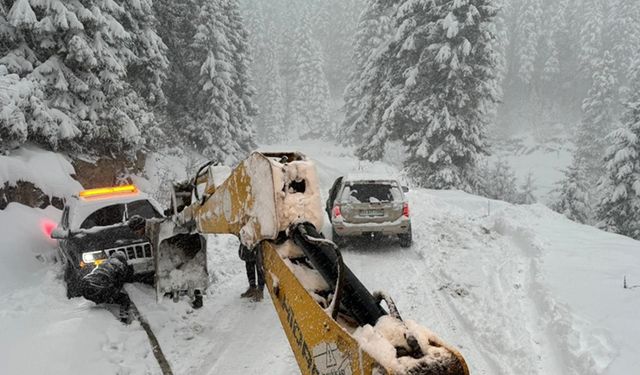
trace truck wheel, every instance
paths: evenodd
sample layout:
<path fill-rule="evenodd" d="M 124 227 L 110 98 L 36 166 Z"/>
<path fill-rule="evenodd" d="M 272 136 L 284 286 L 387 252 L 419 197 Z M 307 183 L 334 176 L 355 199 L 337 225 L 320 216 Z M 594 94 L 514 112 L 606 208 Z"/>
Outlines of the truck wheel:
<path fill-rule="evenodd" d="M 410 230 L 408 233 L 398 235 L 398 236 L 400 240 L 400 245 L 402 248 L 406 248 L 411 247 L 412 243 L 412 234 Z"/>
<path fill-rule="evenodd" d="M 76 269 L 67 261 L 64 266 L 64 280 L 66 284 L 66 290 L 67 298 L 69 299 L 81 296 L 80 289 L 80 277 Z"/>

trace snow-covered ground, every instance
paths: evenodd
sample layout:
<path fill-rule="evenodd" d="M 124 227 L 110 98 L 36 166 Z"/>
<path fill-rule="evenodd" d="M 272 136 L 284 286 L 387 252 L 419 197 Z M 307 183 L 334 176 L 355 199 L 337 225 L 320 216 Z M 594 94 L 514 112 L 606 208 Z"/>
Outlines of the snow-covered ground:
<path fill-rule="evenodd" d="M 9 375 L 18 374 L 98 374 L 111 375 L 156 374 L 159 370 L 146 335 L 137 321 L 129 326 L 123 325 L 108 311 L 82 299 L 67 300 L 60 272 L 60 267 L 51 261 L 55 244 L 45 236 L 44 231 L 48 223 L 59 220 L 60 212 L 54 209 L 40 210 L 13 203 L 0 213 L 0 373 Z"/>
<path fill-rule="evenodd" d="M 414 231 L 414 246 L 405 250 L 393 241 L 355 243 L 343 250 L 346 262 L 370 290 L 384 289 L 395 299 L 403 317 L 416 320 L 460 348 L 475 374 L 559 374 L 633 374 L 640 366 L 640 325 L 637 317 L 640 310 L 640 288 L 623 289 L 623 276 L 631 287 L 640 283 L 640 242 L 571 222 L 541 205 L 515 206 L 458 192 L 414 189 L 409 193 Z M 13 204 L 0 215 L 0 373 L 15 374 L 68 373 L 142 374 L 159 372 L 139 324 L 123 327 L 111 314 L 80 299 L 66 300 L 57 265 L 38 261 L 34 256 L 51 252 L 52 244 L 42 238 L 39 227 L 41 218 L 59 215 L 55 210 L 34 210 Z M 288 374 L 297 372 L 297 366 L 269 298 L 258 305 L 238 298 L 247 285 L 243 262 L 237 258 L 237 240 L 222 236 L 212 238 L 209 254 L 212 283 L 203 308 L 194 312 L 186 303 L 166 301 L 156 305 L 149 287 L 137 285 L 127 287 L 152 325 L 175 374 Z M 268 148 L 301 150 L 316 161 L 323 191 L 328 189 L 335 177 L 352 171 L 395 174 L 399 172 L 389 165 L 357 162 L 346 150 L 318 141 L 295 145 Z"/>

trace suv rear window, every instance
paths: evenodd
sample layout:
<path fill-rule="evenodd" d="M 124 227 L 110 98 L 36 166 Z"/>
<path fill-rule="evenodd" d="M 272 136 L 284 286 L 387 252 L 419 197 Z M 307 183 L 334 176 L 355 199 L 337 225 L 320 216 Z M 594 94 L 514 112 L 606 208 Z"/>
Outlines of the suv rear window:
<path fill-rule="evenodd" d="M 341 196 L 341 201 L 345 203 L 366 203 L 387 202 L 400 201 L 402 198 L 400 190 L 398 187 L 390 184 L 380 183 L 353 183 L 345 186 Z"/>

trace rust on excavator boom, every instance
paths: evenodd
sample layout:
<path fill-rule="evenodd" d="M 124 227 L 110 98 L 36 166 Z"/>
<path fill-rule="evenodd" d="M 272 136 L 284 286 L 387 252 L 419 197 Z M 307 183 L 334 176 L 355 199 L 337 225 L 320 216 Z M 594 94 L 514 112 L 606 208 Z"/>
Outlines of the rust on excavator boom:
<path fill-rule="evenodd" d="M 313 163 L 300 153 L 254 153 L 234 169 L 211 165 L 201 169 L 193 180 L 175 190 L 172 202 L 173 215 L 163 220 L 148 220 L 146 229 L 155 249 L 157 296 L 187 294 L 193 296 L 203 293 L 209 282 L 206 267 L 206 234 L 235 234 L 246 247 L 260 252 L 266 285 L 302 373 L 323 375 L 382 374 L 469 375 L 469 369 L 458 351 L 442 342 L 437 336 L 413 322 L 401 318 L 392 300 L 382 293 L 370 294 L 343 262 L 339 250 L 332 242 L 325 240 L 319 232 L 324 220 L 318 181 Z M 386 300 L 389 313 L 380 304 L 381 300 Z M 309 277 L 320 281 L 309 285 Z"/>

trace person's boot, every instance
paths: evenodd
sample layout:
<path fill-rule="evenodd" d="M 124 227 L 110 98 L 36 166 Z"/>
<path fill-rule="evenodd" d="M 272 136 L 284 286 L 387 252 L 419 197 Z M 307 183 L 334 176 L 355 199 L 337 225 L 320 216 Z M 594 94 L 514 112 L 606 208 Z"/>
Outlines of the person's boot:
<path fill-rule="evenodd" d="M 256 288 L 255 291 L 253 298 L 253 301 L 258 302 L 262 301 L 264 297 L 263 294 L 263 288 Z"/>
<path fill-rule="evenodd" d="M 254 297 L 255 294 L 257 289 L 255 286 L 250 286 L 245 292 L 240 295 L 241 298 L 250 298 Z"/>

